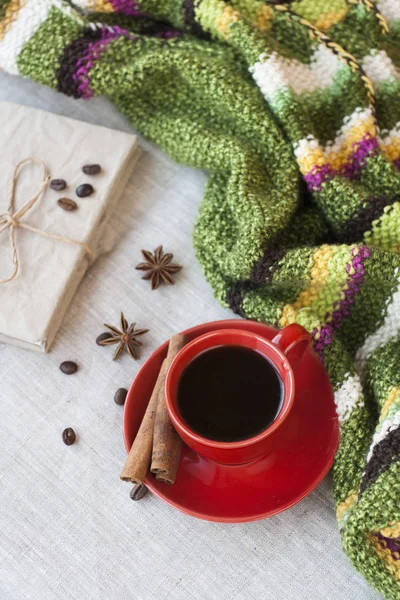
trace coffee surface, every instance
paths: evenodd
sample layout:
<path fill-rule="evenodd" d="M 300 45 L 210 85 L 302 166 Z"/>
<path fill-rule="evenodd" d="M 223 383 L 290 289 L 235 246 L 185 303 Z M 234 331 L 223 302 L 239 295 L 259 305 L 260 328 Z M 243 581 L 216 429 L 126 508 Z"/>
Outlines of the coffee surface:
<path fill-rule="evenodd" d="M 252 437 L 262 432 L 276 419 L 282 405 L 282 386 L 280 378 L 273 365 L 262 355 L 254 350 L 238 346 L 220 346 L 205 351 L 193 359 L 184 370 L 178 383 L 178 407 L 183 418 L 192 429 L 206 438 L 219 441 L 238 441 Z"/>

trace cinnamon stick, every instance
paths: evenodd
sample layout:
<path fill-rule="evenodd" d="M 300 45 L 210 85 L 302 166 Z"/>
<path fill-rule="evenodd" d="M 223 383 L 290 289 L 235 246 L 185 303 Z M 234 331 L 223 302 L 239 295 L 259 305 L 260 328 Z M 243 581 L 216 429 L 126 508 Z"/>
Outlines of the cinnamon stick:
<path fill-rule="evenodd" d="M 168 368 L 166 360 L 164 360 L 149 402 L 141 424 L 131 448 L 122 472 L 120 476 L 121 480 L 139 484 L 143 483 L 149 468 L 152 448 L 154 423 L 158 401 L 160 393 L 164 394 L 165 379 Z"/>
<path fill-rule="evenodd" d="M 165 401 L 165 393 L 159 399 L 155 418 L 153 440 L 153 449 L 150 469 L 158 481 L 162 481 L 171 484 L 175 483 L 181 448 L 181 440 L 175 430 L 170 420 Z M 176 335 L 171 338 L 169 346 L 168 355 L 166 361 L 171 357 L 170 364 L 175 356 L 187 341 L 184 335 Z"/>
<path fill-rule="evenodd" d="M 165 381 L 168 369 L 176 355 L 185 343 L 183 336 L 179 335 L 171 337 L 167 356 L 162 365 L 149 402 L 141 424 L 131 448 L 124 467 L 120 476 L 121 480 L 139 484 L 143 483 L 150 466 L 152 452 L 154 424 L 156 415 L 157 407 L 164 395 Z"/>

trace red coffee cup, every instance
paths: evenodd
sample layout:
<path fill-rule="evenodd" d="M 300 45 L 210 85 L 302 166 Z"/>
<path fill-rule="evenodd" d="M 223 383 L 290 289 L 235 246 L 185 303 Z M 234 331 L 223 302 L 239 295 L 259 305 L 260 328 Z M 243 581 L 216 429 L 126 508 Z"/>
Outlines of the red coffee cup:
<path fill-rule="evenodd" d="M 267 454 L 279 444 L 279 437 L 281 436 L 293 405 L 295 392 L 294 371 L 311 344 L 311 339 L 307 331 L 299 325 L 291 324 L 282 330 L 270 341 L 254 333 L 230 329 L 220 330 L 200 336 L 189 343 L 178 353 L 171 365 L 166 378 L 166 405 L 171 420 L 179 436 L 191 448 L 204 457 L 223 464 L 242 464 L 251 462 Z M 273 364 L 282 382 L 283 397 L 280 410 L 274 422 L 260 433 L 248 439 L 232 442 L 221 442 L 206 438 L 196 432 L 185 422 L 180 413 L 178 405 L 178 387 L 181 375 L 188 364 L 199 354 L 211 348 L 230 345 L 239 346 L 256 350 Z"/>

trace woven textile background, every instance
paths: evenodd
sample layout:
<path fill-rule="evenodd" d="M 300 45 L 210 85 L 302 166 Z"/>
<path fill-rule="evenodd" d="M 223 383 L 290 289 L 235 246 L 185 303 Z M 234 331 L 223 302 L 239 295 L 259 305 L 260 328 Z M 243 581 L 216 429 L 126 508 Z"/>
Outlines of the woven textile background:
<path fill-rule="evenodd" d="M 376 600 L 380 598 L 352 568 L 342 550 L 334 512 L 329 479 L 324 481 L 312 495 L 291 510 L 266 521 L 244 525 L 221 525 L 194 520 L 176 511 L 150 496 L 135 505 L 129 498 L 129 487 L 118 479 L 125 456 L 121 431 L 122 410 L 112 400 L 115 388 L 128 385 L 145 357 L 174 332 L 203 321 L 232 317 L 231 311 L 220 308 L 203 276 L 192 247 L 191 233 L 206 179 L 203 173 L 175 164 L 151 144 L 142 143 L 145 150 L 111 226 L 122 235 L 115 252 L 100 259 L 89 272 L 70 307 L 51 353 L 47 356 L 0 345 L 1 384 L 0 389 L 0 600 L 251 600 L 258 597 L 267 600 Z M 85 103 L 68 99 L 32 83 L 0 74 L 0 99 L 14 101 L 131 132 L 129 125 L 106 100 L 98 99 Z M 112 364 L 110 350 L 98 348 L 94 342 L 105 320 L 115 320 L 121 308 L 128 317 L 151 329 L 141 360 L 134 364 L 128 356 Z M 134 269 L 142 247 L 149 248 L 163 242 L 184 266 L 175 287 L 161 288 L 153 294 Z M 57 370 L 61 360 L 78 360 L 81 369 L 74 377 L 66 378 Z M 62 444 L 61 433 L 65 426 L 74 426 L 80 441 L 69 449 Z M 6 200 L 0 190 L 0 204 Z"/>

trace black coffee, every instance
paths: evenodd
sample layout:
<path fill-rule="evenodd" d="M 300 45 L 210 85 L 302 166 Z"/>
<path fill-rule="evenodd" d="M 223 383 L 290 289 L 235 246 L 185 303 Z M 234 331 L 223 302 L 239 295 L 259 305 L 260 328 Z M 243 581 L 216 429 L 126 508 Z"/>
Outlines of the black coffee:
<path fill-rule="evenodd" d="M 268 427 L 276 418 L 280 410 L 282 401 L 282 388 L 280 378 L 272 364 L 263 356 L 256 351 L 238 346 L 220 346 L 205 351 L 193 359 L 183 371 L 178 386 L 178 407 L 183 418 L 192 429 L 206 438 L 221 441 L 236 441 L 246 439 L 258 434 Z"/>

